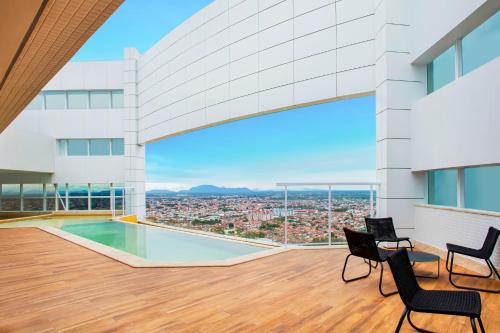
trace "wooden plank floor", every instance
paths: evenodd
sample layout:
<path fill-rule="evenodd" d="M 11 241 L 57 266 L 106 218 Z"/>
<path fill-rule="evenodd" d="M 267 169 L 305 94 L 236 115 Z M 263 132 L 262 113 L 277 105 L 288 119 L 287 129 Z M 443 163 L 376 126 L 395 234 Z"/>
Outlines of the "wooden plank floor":
<path fill-rule="evenodd" d="M 398 295 L 383 299 L 377 291 L 378 270 L 370 278 L 347 284 L 342 283 L 340 275 L 346 250 L 321 250 L 293 251 L 228 268 L 132 268 L 108 258 L 39 230 L 29 229 L 0 229 L 0 332 L 107 332 L 111 331 L 140 332 L 393 332 L 403 307 Z M 432 315 L 414 314 L 414 321 L 423 327 L 440 332 L 471 332 L 467 318 Z M 500 295 L 481 294 L 483 305 L 483 319 L 487 332 L 500 332 Z M 444 272 L 438 281 L 421 279 L 421 284 L 428 289 L 451 289 Z M 352 274 L 361 273 L 368 267 L 353 259 Z M 394 288 L 391 276 L 387 275 L 386 289 Z M 406 321 L 402 332 L 413 332 Z M 431 265 L 418 267 L 423 271 L 436 267 Z M 490 281 L 490 285 L 499 286 L 497 281 Z"/>

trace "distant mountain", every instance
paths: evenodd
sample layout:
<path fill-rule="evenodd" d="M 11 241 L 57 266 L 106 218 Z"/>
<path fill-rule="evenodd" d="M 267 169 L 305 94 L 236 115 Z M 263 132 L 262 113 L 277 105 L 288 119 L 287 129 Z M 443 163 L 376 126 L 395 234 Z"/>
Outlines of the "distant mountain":
<path fill-rule="evenodd" d="M 153 189 L 155 190 L 151 190 L 147 191 L 147 195 L 150 196 L 157 196 L 155 197 L 162 196 L 168 196 L 175 195 L 176 193 L 176 192 L 164 189 Z"/>
<path fill-rule="evenodd" d="M 191 195 L 202 194 L 206 194 L 225 195 L 234 194 L 238 195 L 245 194 L 251 194 L 255 192 L 247 188 L 232 188 L 220 187 L 212 185 L 200 185 L 190 188 L 189 190 L 185 190 L 177 192 L 179 194 Z"/>

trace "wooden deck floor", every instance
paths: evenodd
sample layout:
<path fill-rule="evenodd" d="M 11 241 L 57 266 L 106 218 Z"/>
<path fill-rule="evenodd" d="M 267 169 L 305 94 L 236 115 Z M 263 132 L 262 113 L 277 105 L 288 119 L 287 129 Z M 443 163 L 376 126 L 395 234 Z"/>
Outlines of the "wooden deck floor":
<path fill-rule="evenodd" d="M 66 332 L 101 332 L 118 331 L 141 332 L 159 331 L 176 332 L 393 332 L 403 307 L 398 295 L 383 299 L 377 289 L 378 270 L 368 279 L 346 284 L 342 282 L 340 275 L 346 250 L 321 250 L 293 251 L 228 268 L 132 268 L 108 258 L 39 230 L 29 229 L 0 229 L 0 332 Z M 414 321 L 423 327 L 440 332 L 471 332 L 467 318 L 414 314 Z M 500 332 L 500 295 L 482 294 L 483 318 L 487 332 Z M 439 281 L 421 279 L 421 285 L 431 289 L 451 289 L 444 272 Z M 368 266 L 353 260 L 352 273 L 360 273 Z M 387 289 L 393 288 L 392 278 L 387 274 Z M 402 332 L 413 332 L 406 321 Z"/>

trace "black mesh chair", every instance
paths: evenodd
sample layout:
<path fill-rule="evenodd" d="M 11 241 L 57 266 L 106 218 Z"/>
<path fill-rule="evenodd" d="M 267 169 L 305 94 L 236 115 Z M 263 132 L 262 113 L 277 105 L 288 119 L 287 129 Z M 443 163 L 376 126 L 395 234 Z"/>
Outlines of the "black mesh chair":
<path fill-rule="evenodd" d="M 466 291 L 423 290 L 418 284 L 411 265 L 406 249 L 404 248 L 388 256 L 388 261 L 400 296 L 405 306 L 405 310 L 401 316 L 396 329 L 398 333 L 406 316 L 412 328 L 420 332 L 430 332 L 416 326 L 411 320 L 410 313 L 415 312 L 463 316 L 469 317 L 473 332 L 477 332 L 475 320 L 478 320 L 481 332 L 485 332 L 483 324 L 481 320 L 481 299 L 478 292 Z"/>
<path fill-rule="evenodd" d="M 399 249 L 399 242 L 409 242 L 410 248 L 413 252 L 413 245 L 408 237 L 397 237 L 394 226 L 392 217 L 382 218 L 371 218 L 365 217 L 365 221 L 366 227 L 368 232 L 373 233 L 376 241 L 377 245 L 382 242 L 393 242 L 397 243 L 396 249 Z"/>
<path fill-rule="evenodd" d="M 384 268 L 383 264 L 387 259 L 389 254 L 393 253 L 393 251 L 382 249 L 377 247 L 373 234 L 364 232 L 359 232 L 344 228 L 345 236 L 351 253 L 346 257 L 342 273 L 342 280 L 347 283 L 368 277 L 371 273 L 372 267 L 375 268 L 371 263 L 373 261 L 380 264 L 381 268 L 379 283 L 379 292 L 385 297 L 398 293 L 396 292 L 385 293 L 382 288 Z M 367 274 L 357 277 L 349 279 L 345 279 L 345 273 L 348 261 L 351 256 L 356 256 L 368 260 L 369 271 Z"/>
<path fill-rule="evenodd" d="M 474 249 L 448 243 L 446 244 L 448 249 L 446 267 L 449 273 L 449 280 L 452 285 L 458 288 L 493 293 L 500 293 L 500 290 L 495 290 L 474 288 L 456 284 L 452 279 L 453 275 L 456 275 L 479 278 L 490 278 L 494 273 L 499 280 L 500 276 L 490 259 L 495 247 L 500 234 L 499 230 L 493 227 L 490 227 L 483 245 L 480 249 Z M 461 273 L 453 272 L 453 265 L 455 252 L 456 253 L 472 257 L 485 260 L 490 271 L 489 275 L 481 275 Z M 448 265 L 449 261 L 451 265 Z"/>

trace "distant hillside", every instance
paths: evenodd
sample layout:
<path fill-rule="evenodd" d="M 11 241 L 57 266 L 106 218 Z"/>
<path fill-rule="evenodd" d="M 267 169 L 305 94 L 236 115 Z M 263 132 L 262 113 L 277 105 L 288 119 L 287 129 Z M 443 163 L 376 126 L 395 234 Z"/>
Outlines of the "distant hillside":
<path fill-rule="evenodd" d="M 176 192 L 164 189 L 157 189 L 153 190 L 150 190 L 145 193 L 149 196 L 168 196 L 175 195 L 176 193 Z"/>
<path fill-rule="evenodd" d="M 185 194 L 189 195 L 196 194 L 205 194 L 226 195 L 233 194 L 237 195 L 246 194 L 251 194 L 255 192 L 247 188 L 232 188 L 220 187 L 212 185 L 201 185 L 193 187 L 188 190 L 179 191 L 178 194 Z"/>

